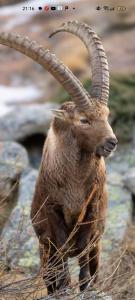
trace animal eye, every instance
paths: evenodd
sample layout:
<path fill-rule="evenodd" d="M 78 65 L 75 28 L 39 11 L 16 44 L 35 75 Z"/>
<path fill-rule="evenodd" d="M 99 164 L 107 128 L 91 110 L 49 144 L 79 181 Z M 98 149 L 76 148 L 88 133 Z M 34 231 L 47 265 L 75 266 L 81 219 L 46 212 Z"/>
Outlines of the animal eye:
<path fill-rule="evenodd" d="M 87 119 L 83 118 L 79 120 L 81 121 L 80 122 L 83 124 L 89 124 L 89 121 Z"/>

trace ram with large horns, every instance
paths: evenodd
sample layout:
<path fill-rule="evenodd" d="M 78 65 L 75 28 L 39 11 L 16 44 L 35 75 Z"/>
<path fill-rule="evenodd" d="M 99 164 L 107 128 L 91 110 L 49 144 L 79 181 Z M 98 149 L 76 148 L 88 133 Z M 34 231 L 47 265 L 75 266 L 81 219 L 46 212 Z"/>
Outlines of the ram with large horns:
<path fill-rule="evenodd" d="M 32 41 L 25 37 L 8 33 L 0 33 L 0 43 L 15 49 L 36 61 L 52 74 L 62 85 L 71 97 L 71 101 L 63 104 L 59 109 L 53 111 L 53 117 L 44 146 L 41 164 L 35 190 L 31 211 L 31 217 L 34 228 L 39 240 L 41 262 L 41 266 L 43 270 L 43 276 L 48 289 L 49 294 L 58 289 L 62 289 L 70 284 L 70 276 L 68 268 L 68 257 L 78 256 L 80 271 L 79 278 L 81 291 L 85 289 L 89 283 L 92 277 L 93 281 L 97 280 L 99 264 L 100 246 L 100 242 L 104 229 L 107 204 L 106 176 L 104 158 L 108 156 L 116 149 L 117 140 L 108 121 L 109 110 L 107 106 L 109 91 L 109 75 L 107 59 L 102 45 L 100 40 L 92 29 L 88 25 L 75 21 L 65 23 L 51 34 L 50 37 L 59 32 L 63 31 L 72 33 L 81 39 L 87 47 L 89 54 L 92 73 L 92 85 L 90 95 L 84 88 L 80 82 L 67 67 L 52 54 L 36 42 Z"/>

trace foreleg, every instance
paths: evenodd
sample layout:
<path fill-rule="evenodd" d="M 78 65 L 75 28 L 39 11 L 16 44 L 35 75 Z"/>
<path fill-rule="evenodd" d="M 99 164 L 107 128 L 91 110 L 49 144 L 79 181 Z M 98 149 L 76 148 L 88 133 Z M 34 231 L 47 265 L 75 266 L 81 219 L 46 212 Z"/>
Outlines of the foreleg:
<path fill-rule="evenodd" d="M 43 252 L 41 248 L 41 251 L 40 249 L 41 255 L 42 266 L 44 266 L 44 279 L 46 284 L 48 288 L 48 293 L 50 293 L 54 292 L 54 290 L 58 289 L 62 289 L 69 285 L 70 283 L 70 279 L 68 267 L 68 254 L 65 252 L 67 251 L 66 242 L 68 237 L 67 234 L 67 229 L 64 221 L 61 214 L 56 210 L 49 210 L 48 219 L 48 228 L 49 228 L 48 232 L 51 235 L 47 235 L 47 231 L 46 230 L 46 234 L 42 234 L 40 237 L 41 246 L 43 247 Z"/>

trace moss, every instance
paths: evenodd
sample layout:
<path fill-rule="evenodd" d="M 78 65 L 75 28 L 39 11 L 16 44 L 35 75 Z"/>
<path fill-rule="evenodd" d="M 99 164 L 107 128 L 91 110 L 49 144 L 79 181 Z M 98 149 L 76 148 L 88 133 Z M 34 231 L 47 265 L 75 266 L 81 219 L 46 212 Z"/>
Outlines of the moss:
<path fill-rule="evenodd" d="M 110 102 L 109 100 L 111 114 L 113 115 L 113 124 L 116 129 L 116 133 L 118 137 L 122 140 L 128 141 L 132 138 L 132 134 L 133 124 L 135 117 L 135 97 L 134 95 L 135 75 L 131 75 L 127 76 L 121 76 L 113 77 L 111 78 L 110 95 Z"/>
<path fill-rule="evenodd" d="M 116 75 L 118 76 L 112 76 L 110 79 L 110 91 L 109 106 L 111 114 L 112 124 L 112 125 L 117 136 L 120 141 L 130 141 L 132 137 L 133 124 L 135 117 L 135 92 L 134 88 L 135 84 L 135 74 L 131 75 L 125 76 Z M 90 84 L 91 86 L 90 80 L 86 80 L 84 84 L 85 88 L 89 91 L 90 91 Z"/>
<path fill-rule="evenodd" d="M 58 92 L 54 97 L 54 98 L 51 99 L 53 103 L 54 102 L 61 104 L 64 103 L 64 102 L 69 100 L 70 98 L 67 92 L 62 88 L 60 88 Z"/>
<path fill-rule="evenodd" d="M 135 87 L 134 89 L 135 83 L 135 74 L 131 74 L 126 76 L 120 75 L 111 76 L 110 81 L 110 95 L 109 104 L 111 115 L 110 113 L 113 128 L 119 140 L 119 141 L 123 142 L 130 141 L 132 137 L 133 121 L 134 123 L 135 115 Z M 58 93 L 53 100 L 54 101 L 60 103 L 62 103 L 69 100 L 69 96 L 68 95 L 64 90 L 65 89 L 61 88 Z M 84 83 L 84 87 L 90 92 L 91 82 L 89 79 L 86 79 Z"/>

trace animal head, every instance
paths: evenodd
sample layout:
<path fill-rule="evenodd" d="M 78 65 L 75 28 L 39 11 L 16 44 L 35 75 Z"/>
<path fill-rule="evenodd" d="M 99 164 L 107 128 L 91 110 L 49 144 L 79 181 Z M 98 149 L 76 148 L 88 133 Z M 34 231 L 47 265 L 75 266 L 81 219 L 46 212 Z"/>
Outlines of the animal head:
<path fill-rule="evenodd" d="M 79 37 L 83 41 L 87 48 L 90 56 L 90 61 L 92 73 L 92 85 L 90 94 L 86 91 L 81 83 L 65 65 L 53 54 L 49 50 L 45 50 L 43 46 L 34 41 L 32 41 L 26 37 L 9 33 L 0 33 L 0 43 L 16 50 L 28 56 L 40 64 L 47 70 L 60 82 L 71 97 L 72 101 L 67 104 L 62 105 L 60 110 L 55 111 L 55 119 L 60 126 L 58 128 L 62 130 L 72 128 L 72 131 L 76 137 L 80 147 L 92 152 L 99 156 L 108 156 L 111 151 L 115 149 L 117 142 L 117 140 L 108 122 L 108 110 L 107 105 L 109 93 L 109 75 L 107 59 L 102 45 L 100 40 L 92 29 L 88 25 L 74 21 L 65 23 L 51 34 L 50 37 L 59 32 L 64 31 L 69 32 Z"/>
<path fill-rule="evenodd" d="M 74 103 L 70 102 L 63 104 L 60 110 L 54 110 L 55 117 L 60 120 L 57 120 L 57 126 L 59 122 L 59 129 L 63 131 L 71 129 L 74 135 L 77 139 L 77 141 L 81 149 L 94 153 L 98 156 L 102 156 L 106 157 L 115 149 L 117 144 L 117 140 L 110 125 L 108 121 L 109 111 L 107 105 L 109 94 L 109 73 L 107 59 L 102 45 L 100 40 L 97 36 L 89 26 L 85 24 L 80 24 L 77 22 L 67 22 L 69 23 L 64 23 L 61 27 L 54 31 L 51 35 L 52 36 L 57 33 L 63 31 L 69 32 L 77 36 L 83 41 L 87 48 L 91 59 L 92 79 L 92 86 L 91 90 L 90 95 L 85 91 L 85 96 L 78 93 L 78 99 L 73 99 Z M 80 86 L 80 90 L 84 91 L 83 87 Z M 53 123 L 56 125 L 56 122 Z"/>
<path fill-rule="evenodd" d="M 60 109 L 56 110 L 53 110 L 55 116 L 53 122 L 53 126 L 56 133 L 60 134 L 60 138 L 65 135 L 66 137 L 66 132 L 72 134 L 76 140 L 79 148 L 88 152 L 96 154 L 98 156 L 102 156 L 107 157 L 116 147 L 117 141 L 111 127 L 108 122 L 109 109 L 105 106 L 98 102 L 93 105 L 89 111 L 80 111 L 78 107 L 75 103 L 71 102 L 67 102 L 62 105 Z"/>

